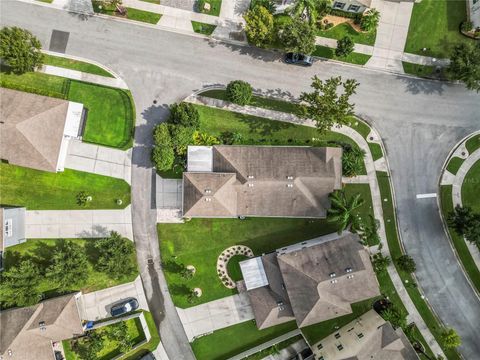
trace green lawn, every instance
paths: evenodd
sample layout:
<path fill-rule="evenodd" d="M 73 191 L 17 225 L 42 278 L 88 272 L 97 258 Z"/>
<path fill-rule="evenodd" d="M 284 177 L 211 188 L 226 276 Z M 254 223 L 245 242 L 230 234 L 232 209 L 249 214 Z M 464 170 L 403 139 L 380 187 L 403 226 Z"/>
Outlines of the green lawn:
<path fill-rule="evenodd" d="M 466 243 L 462 236 L 456 233 L 455 230 L 449 227 L 448 230 L 457 254 L 461 261 L 463 266 L 472 282 L 478 291 L 480 292 L 480 271 L 477 267 L 473 259 Z M 449 214 L 454 210 L 453 206 L 452 191 L 452 185 L 444 185 L 440 187 L 440 193 L 441 207 L 444 221 L 448 218 Z M 476 198 L 473 196 L 472 200 Z M 478 201 L 477 203 L 477 209 L 478 207 Z"/>
<path fill-rule="evenodd" d="M 466 0 L 424 0 L 414 4 L 408 35 L 405 47 L 405 52 L 441 58 L 449 58 L 451 50 L 455 45 L 463 42 L 474 41 L 462 35 L 459 31 L 460 24 L 467 19 L 466 6 Z M 423 52 L 422 48 L 427 48 L 427 51 Z"/>
<path fill-rule="evenodd" d="M 271 251 L 286 245 L 292 244 L 336 231 L 336 225 L 323 220 L 278 218 L 248 218 L 244 220 L 234 219 L 193 219 L 183 224 L 157 224 L 161 254 L 163 263 L 174 261 L 188 265 L 195 265 L 196 273 L 192 279 L 188 280 L 183 279 L 180 274 L 166 271 L 165 274 L 173 300 L 176 306 L 185 308 L 235 294 L 236 290 L 227 289 L 221 282 L 216 271 L 216 261 L 221 252 L 232 245 L 241 244 L 250 247 L 256 256 Z M 200 287 L 204 294 L 193 304 L 188 303 L 186 295 L 188 288 Z"/>
<path fill-rule="evenodd" d="M 376 30 L 371 32 L 357 32 L 350 24 L 346 23 L 342 23 L 330 29 L 326 30 L 317 30 L 317 36 L 335 39 L 339 40 L 340 39 L 346 36 L 351 37 L 354 42 L 361 44 L 369 45 L 373 46 L 375 42 L 376 36 Z"/>
<path fill-rule="evenodd" d="M 467 149 L 470 154 L 474 152 L 476 150 L 480 148 L 480 135 L 476 135 L 467 140 L 465 144 L 465 145 Z"/>
<path fill-rule="evenodd" d="M 194 31 L 194 32 L 206 35 L 211 35 L 215 29 L 217 25 L 213 25 L 199 22 L 193 21 L 191 21 L 192 27 Z"/>
<path fill-rule="evenodd" d="M 274 345 L 259 352 L 255 354 L 246 357 L 244 360 L 261 360 L 270 355 L 272 355 L 276 354 L 281 350 L 288 347 L 289 346 L 294 343 L 303 339 L 303 337 L 304 336 L 298 335 Z"/>
<path fill-rule="evenodd" d="M 148 328 L 151 335 L 149 342 L 142 345 L 136 349 L 130 352 L 121 358 L 121 360 L 137 360 L 145 355 L 149 352 L 153 352 L 158 346 L 160 342 L 160 337 L 151 312 L 143 311 Z"/>
<path fill-rule="evenodd" d="M 480 159 L 471 167 L 465 176 L 461 191 L 462 201 L 463 206 L 468 206 L 472 208 L 476 212 L 480 212 L 480 196 L 479 198 L 480 190 Z"/>
<path fill-rule="evenodd" d="M 408 74 L 414 75 L 420 77 L 424 77 L 429 78 L 435 75 L 435 66 L 432 66 L 422 65 L 406 62 L 403 61 L 402 64 L 404 72 Z"/>
<path fill-rule="evenodd" d="M 158 23 L 161 17 L 161 14 L 154 13 L 146 11 L 128 7 L 126 7 L 127 13 L 126 17 L 127 19 L 139 21 L 154 24 Z M 120 17 L 124 18 L 124 16 L 117 14 L 115 6 L 110 5 L 106 5 L 104 2 L 100 1 L 93 0 L 92 3 L 94 12 L 108 15 Z M 149 2 L 154 2 L 153 0 Z"/>
<path fill-rule="evenodd" d="M 4 265 L 7 270 L 12 266 L 19 263 L 22 259 L 31 258 L 39 267 L 42 273 L 51 263 L 52 256 L 56 248 L 61 246 L 62 239 L 30 239 L 24 243 L 7 248 L 4 254 Z M 72 284 L 71 288 L 67 289 L 67 293 L 80 290 L 84 293 L 100 290 L 121 284 L 133 281 L 138 275 L 138 271 L 128 276 L 123 276 L 118 279 L 111 278 L 106 273 L 95 270 L 96 256 L 96 251 L 94 247 L 95 239 L 70 239 L 83 248 L 89 260 L 87 268 L 84 269 L 88 274 L 87 280 L 82 284 Z M 45 294 L 47 298 L 59 295 L 57 286 L 45 277 L 42 278 L 38 285 L 40 292 Z M 136 262 L 136 255 L 133 253 L 131 261 Z"/>
<path fill-rule="evenodd" d="M 106 336 L 104 336 L 104 346 L 100 351 L 96 353 L 98 360 L 110 360 L 122 354 L 117 341 L 113 341 Z M 134 344 L 138 344 L 146 338 L 139 318 L 134 318 L 125 321 L 131 339 Z M 81 356 L 75 352 L 72 340 L 64 340 L 62 343 L 65 350 L 66 360 L 82 360 Z M 112 325 L 92 330 L 101 335 L 106 335 Z"/>
<path fill-rule="evenodd" d="M 349 63 L 360 65 L 365 65 L 368 61 L 370 59 L 371 55 L 362 54 L 353 52 L 345 57 L 339 57 L 335 55 L 335 49 L 319 45 L 317 45 L 315 50 L 312 55 L 315 56 L 328 59 L 336 60 Z"/>
<path fill-rule="evenodd" d="M 214 16 L 219 16 L 221 10 L 222 0 L 207 0 L 201 1 L 197 0 L 197 6 L 199 7 L 198 10 L 202 13 Z M 200 5 L 204 2 L 208 2 L 211 6 L 210 11 L 208 11 L 204 10 L 203 5 Z"/>
<path fill-rule="evenodd" d="M 457 175 L 456 174 L 463 163 L 464 161 L 464 159 L 457 157 L 452 157 L 449 161 L 446 168 L 449 172 L 455 175 Z"/>
<path fill-rule="evenodd" d="M 68 169 L 63 172 L 55 173 L 47 172 L 0 163 L 0 204 L 23 206 L 30 210 L 57 210 L 100 209 L 121 209 L 130 204 L 130 186 L 124 180 Z M 94 198 L 84 208 L 76 204 L 76 195 L 82 190 Z M 123 203 L 119 207 L 116 203 L 116 199 L 121 199 Z"/>
<path fill-rule="evenodd" d="M 399 275 L 403 282 L 408 281 L 408 283 L 405 287 L 412 301 L 437 341 L 445 353 L 448 359 L 460 359 L 460 356 L 455 349 L 449 349 L 445 348 L 441 335 L 443 331 L 443 327 L 438 319 L 422 296 L 418 288 L 414 285 L 416 282 L 412 275 L 403 271 L 397 267 Z M 382 205 L 384 216 L 386 236 L 390 252 L 392 259 L 396 259 L 403 254 L 400 244 L 396 225 L 396 221 L 388 174 L 384 172 L 377 171 L 377 178 L 382 200 L 387 198 L 387 201 L 382 201 Z"/>
<path fill-rule="evenodd" d="M 383 157 L 383 153 L 382 149 L 380 145 L 376 143 L 368 143 L 374 162 L 375 161 Z"/>
<path fill-rule="evenodd" d="M 361 194 L 361 198 L 364 200 L 364 204 L 358 209 L 353 212 L 353 214 L 362 218 L 367 218 L 374 215 L 373 211 L 372 198 L 369 184 L 347 184 L 344 186 L 344 190 L 347 197 L 351 197 L 357 194 Z"/>
<path fill-rule="evenodd" d="M 191 345 L 197 360 L 224 360 L 236 355 L 253 347 L 259 345 L 297 328 L 295 321 L 290 322 L 272 327 L 262 330 L 258 330 L 253 320 L 251 320 L 216 331 L 209 335 L 201 337 L 195 340 Z"/>
<path fill-rule="evenodd" d="M 140 0 L 142 1 L 151 3 L 160 5 L 161 1 L 159 0 Z"/>
<path fill-rule="evenodd" d="M 36 72 L 18 75 L 2 72 L 0 79 L 0 86 L 43 95 L 60 98 L 82 103 L 88 112 L 86 127 L 83 137 L 84 141 L 97 143 L 101 145 L 125 149 L 131 147 L 135 117 L 135 111 L 132 98 L 129 91 L 59 77 Z"/>
<path fill-rule="evenodd" d="M 70 69 L 92 74 L 97 75 L 108 77 L 115 77 L 111 73 L 96 65 L 89 63 L 77 60 L 70 59 L 62 57 L 44 54 L 44 65 L 50 65 Z"/>
<path fill-rule="evenodd" d="M 231 258 L 230 259 L 227 265 L 227 272 L 231 279 L 235 281 L 239 281 L 243 279 L 243 276 L 240 267 L 239 262 L 246 260 L 249 257 L 242 255 L 236 255 Z"/>

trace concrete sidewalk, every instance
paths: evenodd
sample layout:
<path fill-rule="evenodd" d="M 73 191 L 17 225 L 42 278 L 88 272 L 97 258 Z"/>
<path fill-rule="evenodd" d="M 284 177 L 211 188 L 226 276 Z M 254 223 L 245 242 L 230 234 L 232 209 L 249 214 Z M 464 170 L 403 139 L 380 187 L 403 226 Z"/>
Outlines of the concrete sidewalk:
<path fill-rule="evenodd" d="M 177 311 L 190 343 L 197 337 L 201 335 L 210 333 L 216 330 L 220 329 L 243 322 L 254 319 L 253 311 L 250 304 L 250 301 L 246 293 L 239 294 L 230 296 L 203 304 L 185 309 L 177 308 Z"/>
<path fill-rule="evenodd" d="M 121 210 L 27 210 L 25 220 L 26 234 L 26 238 L 41 238 L 45 239 L 56 238 L 94 238 L 105 237 L 109 235 L 111 231 L 115 231 L 133 241 L 131 209 L 130 205 Z"/>
<path fill-rule="evenodd" d="M 376 162 L 374 162 L 367 142 L 357 131 L 349 127 L 342 126 L 339 128 L 334 126 L 331 130 L 345 135 L 351 138 L 366 153 L 365 160 L 365 164 L 372 197 L 374 217 L 379 220 L 380 225 L 378 231 L 383 246 L 382 253 L 390 257 L 390 253 L 386 236 L 382 204 L 382 200 L 376 174 L 377 169 L 375 167 Z M 268 118 L 269 119 L 283 121 L 306 126 L 315 127 L 314 121 L 301 118 L 293 114 L 259 108 L 248 106 L 243 107 L 220 100 L 198 96 L 190 96 L 186 101 L 224 109 L 245 114 Z M 388 268 L 388 272 L 397 292 L 406 308 L 408 312 L 408 321 L 416 324 L 419 330 L 434 353 L 444 356 L 443 352 L 413 303 L 394 265 L 390 264 Z M 381 136 L 371 129 L 371 133 L 367 137 L 368 139 L 372 138 L 374 143 L 381 143 Z"/>
<path fill-rule="evenodd" d="M 83 142 L 76 140 L 70 140 L 67 155 L 65 162 L 65 168 L 67 168 L 122 179 L 130 184 L 131 180 L 131 149 L 125 151 Z"/>

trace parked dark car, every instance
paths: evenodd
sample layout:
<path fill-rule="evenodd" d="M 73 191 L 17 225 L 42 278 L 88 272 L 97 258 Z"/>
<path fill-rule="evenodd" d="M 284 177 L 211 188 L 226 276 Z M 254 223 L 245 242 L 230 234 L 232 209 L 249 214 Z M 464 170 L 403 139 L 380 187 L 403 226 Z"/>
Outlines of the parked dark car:
<path fill-rule="evenodd" d="M 298 53 L 287 53 L 285 56 L 285 62 L 289 64 L 293 64 L 303 66 L 311 66 L 313 63 L 313 58 L 310 56 Z"/>
<path fill-rule="evenodd" d="M 139 305 L 137 300 L 133 298 L 128 300 L 127 300 L 112 306 L 110 312 L 112 316 L 119 316 L 135 310 L 138 309 Z"/>

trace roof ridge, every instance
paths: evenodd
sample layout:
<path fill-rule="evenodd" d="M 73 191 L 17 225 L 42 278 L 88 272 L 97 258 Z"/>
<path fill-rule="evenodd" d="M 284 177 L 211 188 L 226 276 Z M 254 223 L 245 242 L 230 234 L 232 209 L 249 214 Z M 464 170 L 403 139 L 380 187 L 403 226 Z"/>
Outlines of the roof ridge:
<path fill-rule="evenodd" d="M 238 179 L 242 185 L 243 184 L 248 180 L 246 178 L 239 170 L 231 161 L 230 159 L 229 159 L 220 151 L 219 146 L 214 145 L 213 148 L 213 150 L 223 158 L 232 168 L 235 172 L 237 176 L 237 178 L 239 177 L 242 179 Z M 215 154 L 214 152 L 213 161 L 213 167 L 215 167 Z M 229 147 L 223 146 L 224 147 L 228 148 Z M 214 172 L 216 172 L 215 169 Z"/>

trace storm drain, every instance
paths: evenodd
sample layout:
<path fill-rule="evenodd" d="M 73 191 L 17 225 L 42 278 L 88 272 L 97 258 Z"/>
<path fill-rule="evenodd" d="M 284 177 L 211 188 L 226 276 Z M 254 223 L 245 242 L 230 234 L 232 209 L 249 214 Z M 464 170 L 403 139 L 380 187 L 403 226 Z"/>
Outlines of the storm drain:
<path fill-rule="evenodd" d="M 50 45 L 49 50 L 54 52 L 65 53 L 69 38 L 69 32 L 66 32 L 57 30 L 53 30 L 52 33 L 50 41 Z"/>

